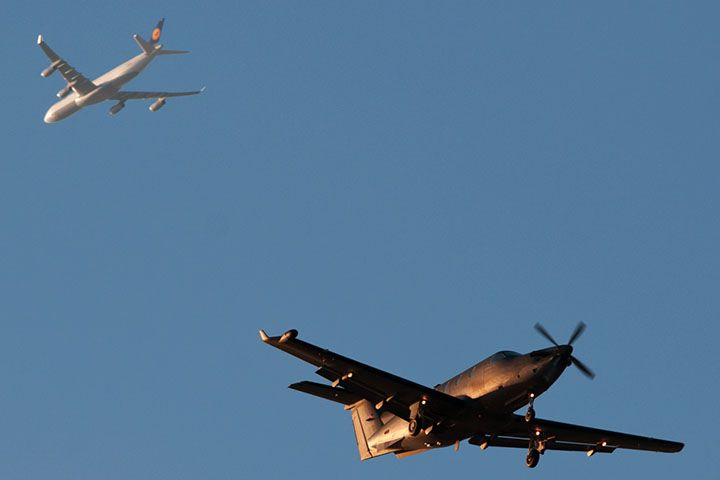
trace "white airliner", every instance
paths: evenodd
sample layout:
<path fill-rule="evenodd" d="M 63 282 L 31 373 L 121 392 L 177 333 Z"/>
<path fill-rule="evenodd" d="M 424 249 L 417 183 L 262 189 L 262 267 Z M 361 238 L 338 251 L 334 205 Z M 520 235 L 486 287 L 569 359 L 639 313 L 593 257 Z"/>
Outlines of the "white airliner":
<path fill-rule="evenodd" d="M 204 86 L 201 90 L 184 92 L 140 91 L 122 91 L 121 87 L 135 77 L 158 55 L 181 54 L 190 52 L 178 50 L 165 50 L 159 42 L 164 21 L 162 18 L 153 30 L 150 42 L 146 41 L 138 34 L 132 36 L 143 52 L 121 64 L 92 81 L 84 76 L 55 53 L 44 41 L 42 35 L 38 35 L 38 44 L 50 60 L 50 66 L 41 72 L 41 76 L 47 77 L 58 70 L 67 82 L 66 86 L 56 93 L 61 100 L 50 107 L 44 118 L 45 123 L 58 122 L 85 107 L 107 100 L 117 101 L 108 111 L 112 116 L 123 109 L 127 100 L 153 98 L 157 100 L 148 107 L 150 111 L 155 112 L 165 104 L 168 97 L 195 95 L 204 91 Z"/>

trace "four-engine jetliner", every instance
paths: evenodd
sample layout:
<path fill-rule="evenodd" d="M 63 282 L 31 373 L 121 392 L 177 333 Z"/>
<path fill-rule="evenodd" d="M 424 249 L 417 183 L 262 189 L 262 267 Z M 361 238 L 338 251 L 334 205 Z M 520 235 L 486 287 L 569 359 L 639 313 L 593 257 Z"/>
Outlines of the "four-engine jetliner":
<path fill-rule="evenodd" d="M 50 107 L 43 120 L 47 123 L 57 122 L 71 115 L 86 106 L 95 104 L 107 100 L 117 101 L 108 111 L 113 115 L 123 109 L 127 100 L 152 98 L 157 99 L 149 108 L 153 113 L 161 108 L 169 97 L 194 95 L 200 93 L 204 90 L 182 92 L 142 91 L 121 91 L 121 87 L 139 74 L 157 55 L 181 54 L 190 52 L 178 50 L 165 50 L 159 42 L 164 21 L 162 18 L 153 30 L 149 42 L 136 33 L 133 37 L 143 52 L 92 81 L 84 76 L 55 53 L 44 41 L 42 35 L 38 35 L 38 44 L 50 60 L 50 66 L 41 72 L 41 76 L 47 77 L 58 70 L 67 82 L 66 86 L 56 93 L 61 100 Z"/>
<path fill-rule="evenodd" d="M 572 355 L 572 344 L 586 327 L 581 322 L 565 345 L 559 345 L 539 323 L 534 327 L 555 346 L 524 354 L 508 351 L 500 351 L 445 382 L 430 388 L 383 371 L 298 339 L 296 330 L 291 330 L 280 336 L 270 337 L 261 329 L 259 333 L 262 341 L 318 367 L 317 374 L 332 382 L 328 385 L 307 381 L 291 384 L 289 388 L 343 404 L 346 410 L 350 410 L 361 461 L 390 453 L 400 458 L 436 448 L 454 445 L 456 450 L 464 439 L 484 450 L 489 446 L 527 448 L 526 465 L 531 468 L 537 465 L 541 454 L 549 450 L 580 451 L 590 456 L 596 453 L 611 453 L 617 448 L 663 452 L 677 452 L 683 449 L 683 443 L 634 435 L 535 418 L 534 400 L 551 386 L 570 364 L 574 365 L 585 375 L 594 378 L 592 371 Z M 529 403 L 525 416 L 512 413 Z"/>

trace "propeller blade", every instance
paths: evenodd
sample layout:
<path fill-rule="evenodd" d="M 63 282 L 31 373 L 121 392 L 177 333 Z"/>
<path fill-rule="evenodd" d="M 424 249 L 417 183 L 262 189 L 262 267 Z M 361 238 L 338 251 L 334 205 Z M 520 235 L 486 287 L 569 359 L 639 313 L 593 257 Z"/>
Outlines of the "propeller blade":
<path fill-rule="evenodd" d="M 590 369 L 574 356 L 570 356 L 571 360 L 574 365 L 585 375 L 590 379 L 594 379 L 595 375 Z"/>
<path fill-rule="evenodd" d="M 547 339 L 553 344 L 556 346 L 560 346 L 559 345 L 540 323 L 536 323 L 534 327 L 537 331 Z"/>
<path fill-rule="evenodd" d="M 571 336 L 569 342 L 568 340 L 568 345 L 572 345 L 577 338 L 583 333 L 586 327 L 586 326 L 583 322 L 579 322 L 575 330 Z"/>

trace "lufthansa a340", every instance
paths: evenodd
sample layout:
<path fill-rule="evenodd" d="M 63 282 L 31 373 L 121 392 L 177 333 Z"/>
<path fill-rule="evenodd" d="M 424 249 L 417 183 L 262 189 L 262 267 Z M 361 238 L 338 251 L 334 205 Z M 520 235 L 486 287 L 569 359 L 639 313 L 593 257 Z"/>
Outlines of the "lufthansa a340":
<path fill-rule="evenodd" d="M 54 123 L 64 119 L 85 107 L 108 100 L 116 102 L 108 111 L 113 116 L 123 109 L 127 100 L 142 99 L 156 99 L 149 107 L 150 111 L 155 112 L 165 105 L 167 98 L 172 97 L 194 95 L 201 93 L 204 89 L 181 92 L 147 91 L 121 91 L 122 86 L 134 78 L 158 56 L 188 53 L 188 51 L 164 49 L 159 43 L 165 19 L 161 19 L 153 30 L 149 42 L 137 34 L 132 37 L 141 49 L 141 53 L 93 80 L 88 79 L 54 52 L 44 40 L 42 35 L 38 35 L 38 44 L 50 61 L 49 66 L 41 72 L 41 76 L 48 77 L 56 71 L 60 72 L 67 84 L 55 94 L 61 99 L 49 108 L 44 118 L 45 123 Z"/>

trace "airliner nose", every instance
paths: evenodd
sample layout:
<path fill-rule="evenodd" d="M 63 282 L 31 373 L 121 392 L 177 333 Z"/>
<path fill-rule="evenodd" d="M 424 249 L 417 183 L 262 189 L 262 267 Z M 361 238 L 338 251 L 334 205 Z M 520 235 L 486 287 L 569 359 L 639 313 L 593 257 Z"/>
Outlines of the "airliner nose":
<path fill-rule="evenodd" d="M 56 121 L 54 111 L 53 113 L 52 109 L 49 109 L 46 113 L 44 117 L 44 122 L 47 123 L 53 123 Z"/>

